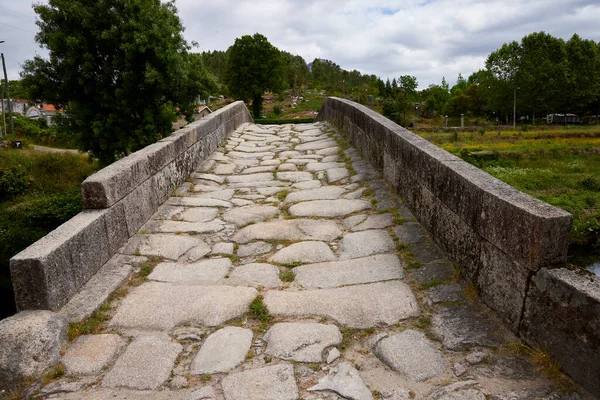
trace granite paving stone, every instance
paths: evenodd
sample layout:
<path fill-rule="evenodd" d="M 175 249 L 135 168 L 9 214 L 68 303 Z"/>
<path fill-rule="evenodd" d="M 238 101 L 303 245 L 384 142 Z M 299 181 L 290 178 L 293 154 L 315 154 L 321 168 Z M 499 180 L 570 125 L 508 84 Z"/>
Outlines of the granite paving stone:
<path fill-rule="evenodd" d="M 416 298 L 406 283 L 395 281 L 389 282 L 376 283 L 331 289 L 312 290 L 292 292 L 268 291 L 264 297 L 264 302 L 273 316 L 280 317 L 325 317 L 330 318 L 345 326 L 353 328 L 367 328 L 393 325 L 404 319 L 420 315 L 419 309 Z"/>
<path fill-rule="evenodd" d="M 264 181 L 271 181 L 274 179 L 272 173 L 255 173 L 257 174 L 239 175 L 231 175 L 226 178 L 227 183 L 248 183 Z"/>
<path fill-rule="evenodd" d="M 251 263 L 249 264 L 241 265 L 235 268 L 229 275 L 229 284 L 247 284 L 258 287 L 259 286 L 266 288 L 279 288 L 282 283 L 279 277 L 279 269 L 275 266 L 271 264 L 261 263 Z"/>
<path fill-rule="evenodd" d="M 210 286 L 187 285 L 158 282 L 147 282 L 136 288 L 122 301 L 109 325 L 115 328 L 134 329 L 167 330 L 183 323 L 193 322 L 206 326 L 217 326 L 228 320 L 238 317 L 246 313 L 249 305 L 257 295 L 256 289 L 248 287 Z"/>
<path fill-rule="evenodd" d="M 219 212 L 219 209 L 215 208 L 204 208 L 200 207 L 198 208 L 195 207 L 191 208 L 185 208 L 180 212 L 173 215 L 173 218 L 169 218 L 167 219 L 180 220 L 190 222 L 195 222 L 199 223 L 211 221 L 211 220 L 215 219 Z"/>
<path fill-rule="evenodd" d="M 190 232 L 199 233 L 214 233 L 224 229 L 224 222 L 216 219 L 208 222 L 198 222 L 176 221 L 171 220 L 159 221 L 148 221 L 143 227 L 144 230 L 150 233 L 186 233 Z"/>
<path fill-rule="evenodd" d="M 458 302 L 466 300 L 463 287 L 459 284 L 447 284 L 443 285 L 439 285 L 429 289 L 428 294 L 433 303 L 452 302 Z"/>
<path fill-rule="evenodd" d="M 294 367 L 290 364 L 280 364 L 278 365 L 246 370 L 242 372 L 234 373 L 227 376 L 222 380 L 222 386 L 225 400 L 297 400 L 299 393 L 294 374 Z"/>
<path fill-rule="evenodd" d="M 431 329 L 439 337 L 445 348 L 455 350 L 467 347 L 480 346 L 490 347 L 499 345 L 500 341 L 498 335 L 498 326 L 494 323 L 482 312 L 470 306 L 461 306 L 441 309 L 433 315 Z"/>
<path fill-rule="evenodd" d="M 123 252 L 125 254 L 153 255 L 166 258 L 167 259 L 176 260 L 192 248 L 198 246 L 207 246 L 201 239 L 189 236 L 158 234 L 140 234 L 134 236 L 130 239 Z"/>
<path fill-rule="evenodd" d="M 340 395 L 345 399 L 354 400 L 374 400 L 373 395 L 367 387 L 361 377 L 359 371 L 348 362 L 344 362 L 335 367 L 328 375 L 320 379 L 318 384 L 308 389 L 310 391 L 332 391 Z"/>
<path fill-rule="evenodd" d="M 404 275 L 404 271 L 401 263 L 398 257 L 393 254 L 381 254 L 367 257 L 348 260 L 309 264 L 300 266 L 293 269 L 296 283 L 306 288 L 333 288 L 347 285 L 376 282 L 397 279 L 401 279 Z"/>
<path fill-rule="evenodd" d="M 308 164 L 304 166 L 304 170 L 310 172 L 314 172 L 321 171 L 334 168 L 344 168 L 345 164 L 344 163 L 332 162 L 318 162 L 316 163 L 308 163 Z"/>
<path fill-rule="evenodd" d="M 290 264 L 295 262 L 312 263 L 330 261 L 335 260 L 336 258 L 331 249 L 326 243 L 318 241 L 306 241 L 292 244 L 280 250 L 268 259 L 269 261 L 284 264 Z"/>
<path fill-rule="evenodd" d="M 106 367 L 107 367 L 126 344 L 125 340 L 118 335 L 114 334 L 100 334 L 96 335 L 83 335 L 76 338 L 66 351 L 61 361 L 65 368 L 66 376 L 78 376 L 97 375 Z"/>
<path fill-rule="evenodd" d="M 322 187 L 322 183 L 320 181 L 316 180 L 313 180 L 309 181 L 299 182 L 292 184 L 292 188 L 303 190 L 313 189 L 317 188 Z"/>
<path fill-rule="evenodd" d="M 401 373 L 406 376 L 409 380 L 416 382 L 422 382 L 442 374 L 447 369 L 448 364 L 444 356 L 422 332 L 411 330 L 406 330 L 398 334 L 385 338 L 378 342 L 373 353 L 392 369 Z"/>
<path fill-rule="evenodd" d="M 238 327 L 232 327 L 228 326 L 213 333 L 205 340 L 197 354 L 193 357 L 190 367 L 190 374 L 195 375 L 221 373 L 228 372 L 243 362 L 252 343 L 253 334 L 252 330 Z"/>
<path fill-rule="evenodd" d="M 297 151 L 316 150 L 319 150 L 333 147 L 337 146 L 337 142 L 335 140 L 327 139 L 323 139 L 325 140 L 320 140 L 302 144 L 296 146 L 295 149 Z"/>
<path fill-rule="evenodd" d="M 383 214 L 378 214 L 369 216 L 366 220 L 358 225 L 353 227 L 351 231 L 362 231 L 372 229 L 382 229 L 394 225 L 394 219 L 392 213 L 385 213 Z"/>
<path fill-rule="evenodd" d="M 276 179 L 281 181 L 285 181 L 294 182 L 294 183 L 313 180 L 312 174 L 305 172 L 276 172 Z"/>
<path fill-rule="evenodd" d="M 277 207 L 262 205 L 254 205 L 256 206 L 237 207 L 224 213 L 222 218 L 227 222 L 232 223 L 237 226 L 241 226 L 247 224 L 271 219 L 277 215 L 279 211 Z"/>
<path fill-rule="evenodd" d="M 205 282 L 216 282 L 225 276 L 229 272 L 231 265 L 230 259 L 226 258 L 214 258 L 193 263 L 183 264 L 179 263 L 165 262 L 158 264 L 150 274 L 147 279 L 163 282 L 194 282 L 198 281 Z"/>
<path fill-rule="evenodd" d="M 235 192 L 233 189 L 221 189 L 203 193 L 195 193 L 194 192 L 193 197 L 205 198 L 210 198 L 224 200 L 230 200 L 233 196 Z"/>
<path fill-rule="evenodd" d="M 215 165 L 213 172 L 217 175 L 230 175 L 235 173 L 237 165 L 235 164 L 220 164 L 222 163 Z"/>
<path fill-rule="evenodd" d="M 270 252 L 273 247 L 273 245 L 269 243 L 259 241 L 243 245 L 239 245 L 237 252 L 238 257 L 245 257 L 254 256 Z"/>
<path fill-rule="evenodd" d="M 374 254 L 390 252 L 395 250 L 395 244 L 386 230 L 370 230 L 359 232 L 346 234 L 340 242 L 340 259 L 344 259 L 357 258 Z"/>
<path fill-rule="evenodd" d="M 450 280 L 454 278 L 454 268 L 449 262 L 441 261 L 427 264 L 419 268 L 412 270 L 410 278 L 414 281 L 420 283 L 428 282 L 434 280 L 442 282 Z"/>
<path fill-rule="evenodd" d="M 265 334 L 264 339 L 267 343 L 266 353 L 281 359 L 302 362 L 314 362 L 319 363 L 323 361 L 322 353 L 325 348 L 341 344 L 342 340 L 342 335 L 337 326 L 310 322 L 285 322 L 273 325 Z"/>
<path fill-rule="evenodd" d="M 289 208 L 289 212 L 292 216 L 299 217 L 341 217 L 360 211 L 371 209 L 371 204 L 363 200 L 357 200 L 339 199 L 337 200 L 318 200 L 301 202 L 293 205 Z"/>
<path fill-rule="evenodd" d="M 233 243 L 229 243 L 221 242 L 222 243 L 217 243 L 213 245 L 211 252 L 212 254 L 216 254 L 233 255 L 234 253 L 234 245 Z"/>
<path fill-rule="evenodd" d="M 236 232 L 232 239 L 237 243 L 243 244 L 255 240 L 320 240 L 328 242 L 338 237 L 342 233 L 337 224 L 332 221 L 326 221 L 307 219 L 291 219 L 257 223 L 243 228 Z"/>
<path fill-rule="evenodd" d="M 334 186 L 326 186 L 313 189 L 296 191 L 288 194 L 284 201 L 287 203 L 293 203 L 306 201 L 319 200 L 333 200 L 337 199 L 345 192 L 345 188 Z"/>
<path fill-rule="evenodd" d="M 327 169 L 326 171 L 327 181 L 330 183 L 338 182 L 339 181 L 350 176 L 350 174 L 346 167 L 342 167 L 340 168 L 335 168 Z"/>
<path fill-rule="evenodd" d="M 182 345 L 172 342 L 168 336 L 164 335 L 149 335 L 138 337 L 129 345 L 124 353 L 119 358 L 113 367 L 107 374 L 102 381 L 102 387 L 109 388 L 152 389 L 156 389 L 164 384 L 169 378 L 177 357 L 182 350 Z"/>
<path fill-rule="evenodd" d="M 172 205 L 178 206 L 195 207 L 216 207 L 229 208 L 233 205 L 229 202 L 224 200 L 208 198 L 196 197 L 172 197 L 167 200 L 167 204 Z"/>

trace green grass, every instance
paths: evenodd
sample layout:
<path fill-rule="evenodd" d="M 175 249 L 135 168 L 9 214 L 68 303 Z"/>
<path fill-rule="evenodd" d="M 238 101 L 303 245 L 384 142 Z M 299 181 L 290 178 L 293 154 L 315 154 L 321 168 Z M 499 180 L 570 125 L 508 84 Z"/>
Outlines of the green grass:
<path fill-rule="evenodd" d="M 294 281 L 295 277 L 294 273 L 293 272 L 288 270 L 289 271 L 283 271 L 279 273 L 279 278 L 280 276 L 281 281 L 286 282 L 290 282 Z"/>
<path fill-rule="evenodd" d="M 272 317 L 269 312 L 268 308 L 264 304 L 262 295 L 258 295 L 252 302 L 249 306 L 249 316 L 254 319 L 261 321 L 259 322 L 267 323 L 271 321 Z"/>
<path fill-rule="evenodd" d="M 20 251 L 39 239 L 82 210 L 81 189 L 81 182 L 98 168 L 97 163 L 90 163 L 87 157 L 61 153 L 43 153 L 30 150 L 5 149 L 0 151 L 0 319 L 8 316 L 14 313 L 14 303 L 9 271 L 9 259 Z"/>
<path fill-rule="evenodd" d="M 600 127 L 573 127 L 559 128 L 553 127 L 524 131 L 509 131 L 495 132 L 490 129 L 483 136 L 478 132 L 460 132 L 456 142 L 451 133 L 440 133 L 422 132 L 420 135 L 450 152 L 455 154 L 515 188 L 543 201 L 570 212 L 574 218 L 571 239 L 572 244 L 587 246 L 593 252 L 600 253 Z"/>

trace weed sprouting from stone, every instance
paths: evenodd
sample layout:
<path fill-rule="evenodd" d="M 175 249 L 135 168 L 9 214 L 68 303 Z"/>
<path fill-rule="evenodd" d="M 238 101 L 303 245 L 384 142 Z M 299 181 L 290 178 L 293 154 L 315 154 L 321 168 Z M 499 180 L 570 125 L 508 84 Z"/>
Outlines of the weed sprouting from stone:
<path fill-rule="evenodd" d="M 149 275 L 150 275 L 156 265 L 157 265 L 164 260 L 160 257 L 154 256 L 150 256 L 147 261 L 143 263 L 138 274 L 141 278 L 145 278 Z"/>
<path fill-rule="evenodd" d="M 443 282 L 437 279 L 432 279 L 432 280 L 424 282 L 419 284 L 419 289 L 423 290 L 428 289 L 433 287 L 438 286 L 443 283 Z"/>
<path fill-rule="evenodd" d="M 279 278 L 280 276 L 281 281 L 286 282 L 290 282 L 294 281 L 295 277 L 294 273 L 293 272 L 288 270 L 289 271 L 283 271 L 279 273 Z"/>
<path fill-rule="evenodd" d="M 108 312 L 111 310 L 111 306 L 107 303 L 105 303 L 97 310 L 93 312 L 91 316 L 79 322 L 70 322 L 68 330 L 68 337 L 70 341 L 74 340 L 77 336 L 98 333 L 104 327 L 104 323 L 110 319 Z"/>
<path fill-rule="evenodd" d="M 279 192 L 276 194 L 277 199 L 281 202 L 283 202 L 289 193 L 289 191 L 288 190 L 284 190 Z"/>
<path fill-rule="evenodd" d="M 45 386 L 46 385 L 52 381 L 52 380 L 57 379 L 65 375 L 65 368 L 63 364 L 59 362 L 56 366 L 42 377 L 42 382 Z"/>
<path fill-rule="evenodd" d="M 250 317 L 259 321 L 263 323 L 269 323 L 273 318 L 270 314 L 268 309 L 263 301 L 263 296 L 259 295 L 253 300 L 249 306 L 249 315 Z"/>

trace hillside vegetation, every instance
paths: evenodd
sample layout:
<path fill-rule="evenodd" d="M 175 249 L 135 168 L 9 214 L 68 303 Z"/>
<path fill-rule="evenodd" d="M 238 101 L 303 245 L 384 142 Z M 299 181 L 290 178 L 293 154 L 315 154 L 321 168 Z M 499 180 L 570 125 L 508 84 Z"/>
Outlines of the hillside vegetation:
<path fill-rule="evenodd" d="M 14 255 L 42 237 L 82 210 L 81 182 L 98 168 L 98 163 L 89 161 L 87 155 L 76 155 L 61 153 L 44 153 L 31 150 L 0 149 L 0 305 L 0 319 L 14 313 L 14 301 L 9 270 L 9 259 Z"/>

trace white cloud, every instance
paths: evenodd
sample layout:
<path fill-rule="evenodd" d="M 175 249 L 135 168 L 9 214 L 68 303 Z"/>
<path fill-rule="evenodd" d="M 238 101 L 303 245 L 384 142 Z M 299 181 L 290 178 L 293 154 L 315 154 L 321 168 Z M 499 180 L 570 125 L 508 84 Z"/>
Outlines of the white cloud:
<path fill-rule="evenodd" d="M 308 62 L 317 57 L 329 59 L 346 69 L 357 69 L 364 73 L 375 74 L 385 79 L 407 74 L 417 76 L 421 87 L 440 82 L 443 75 L 452 84 L 460 71 L 465 77 L 483 66 L 487 55 L 506 42 L 519 39 L 532 32 L 543 31 L 567 40 L 574 32 L 587 39 L 600 40 L 600 4 L 595 0 L 492 0 L 487 1 L 465 0 L 348 0 L 217 0 L 210 2 L 200 2 L 193 0 L 177 0 L 177 6 L 184 25 L 186 39 L 198 41 L 201 50 L 225 50 L 239 37 L 246 34 L 263 33 L 276 47 L 301 56 Z M 34 42 L 35 14 L 23 0 L 4 0 L 0 9 L 0 40 L 7 40 L 0 47 L 7 57 L 10 78 L 17 78 L 20 64 L 40 51 Z"/>

